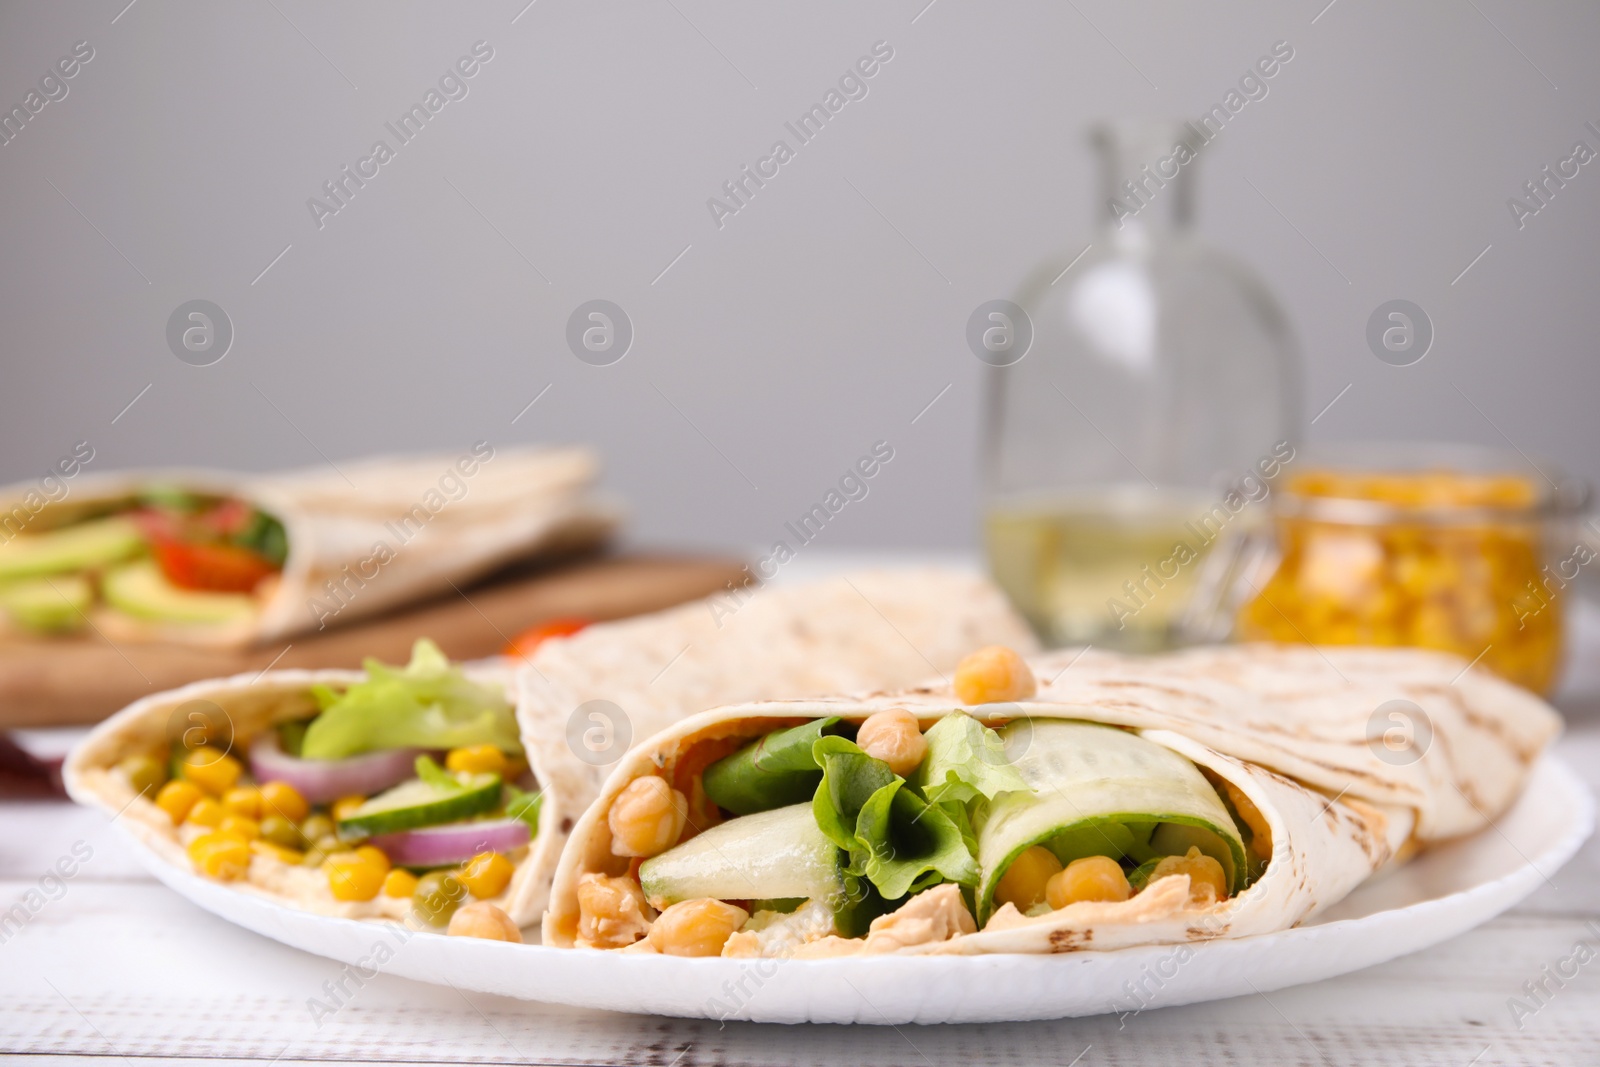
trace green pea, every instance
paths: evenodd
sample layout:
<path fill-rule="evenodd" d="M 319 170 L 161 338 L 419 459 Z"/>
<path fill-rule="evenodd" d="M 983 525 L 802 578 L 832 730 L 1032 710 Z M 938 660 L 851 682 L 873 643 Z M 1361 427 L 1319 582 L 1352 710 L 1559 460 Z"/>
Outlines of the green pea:
<path fill-rule="evenodd" d="M 314 813 L 306 817 L 301 826 L 301 833 L 307 841 L 315 841 L 335 833 L 335 824 L 330 817 L 322 813 Z"/>
<path fill-rule="evenodd" d="M 277 814 L 271 814 L 262 819 L 260 823 L 260 830 L 262 838 L 272 843 L 286 848 L 298 850 L 306 847 L 306 841 L 300 830 L 289 819 Z"/>
<path fill-rule="evenodd" d="M 466 898 L 467 890 L 452 871 L 433 871 L 421 877 L 413 894 L 414 911 L 422 921 L 435 926 L 446 926 L 450 919 Z"/>
<path fill-rule="evenodd" d="M 162 762 L 149 755 L 136 755 L 125 758 L 117 765 L 127 778 L 131 786 L 137 793 L 153 797 L 167 780 L 167 772 Z"/>

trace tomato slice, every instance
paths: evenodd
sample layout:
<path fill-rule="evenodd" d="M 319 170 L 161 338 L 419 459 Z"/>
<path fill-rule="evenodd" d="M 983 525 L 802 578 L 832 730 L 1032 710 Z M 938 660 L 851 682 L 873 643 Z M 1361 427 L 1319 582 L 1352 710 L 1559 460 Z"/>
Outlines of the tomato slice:
<path fill-rule="evenodd" d="M 276 572 L 274 566 L 260 555 L 235 545 L 164 541 L 153 545 L 157 560 L 166 578 L 175 585 L 186 589 L 220 592 L 251 592 L 262 579 Z"/>
<path fill-rule="evenodd" d="M 530 658 L 541 644 L 550 639 L 570 636 L 582 630 L 590 624 L 591 620 L 577 617 L 558 617 L 533 626 L 519 633 L 503 650 L 504 655 L 513 657 Z"/>

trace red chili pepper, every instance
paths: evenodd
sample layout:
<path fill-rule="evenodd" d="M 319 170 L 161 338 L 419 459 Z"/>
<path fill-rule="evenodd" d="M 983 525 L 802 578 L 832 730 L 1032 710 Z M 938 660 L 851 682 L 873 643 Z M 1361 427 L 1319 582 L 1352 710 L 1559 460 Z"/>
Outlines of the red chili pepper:
<path fill-rule="evenodd" d="M 247 549 L 229 544 L 201 544 L 166 541 L 157 543 L 154 550 L 161 569 L 168 580 L 181 588 L 219 592 L 251 592 L 261 580 L 277 570 L 268 560 Z"/>
<path fill-rule="evenodd" d="M 530 658 L 541 644 L 550 639 L 570 636 L 582 630 L 590 624 L 590 620 L 576 617 L 552 619 L 529 628 L 518 634 L 503 650 L 503 654 L 511 657 Z"/>

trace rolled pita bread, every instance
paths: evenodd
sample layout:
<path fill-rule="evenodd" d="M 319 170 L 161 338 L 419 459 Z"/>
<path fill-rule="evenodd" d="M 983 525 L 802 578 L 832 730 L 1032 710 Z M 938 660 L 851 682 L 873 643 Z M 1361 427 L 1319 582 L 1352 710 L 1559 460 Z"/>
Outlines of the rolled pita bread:
<path fill-rule="evenodd" d="M 589 628 L 569 640 L 545 644 L 518 674 L 518 711 L 529 762 L 545 793 L 531 860 L 512 888 L 518 914 L 538 916 L 545 908 L 556 863 L 578 818 L 589 808 L 633 741 L 643 740 L 704 709 L 739 702 L 903 687 L 952 669 L 973 648 L 997 643 L 1024 650 L 1036 648 L 1036 639 L 994 585 L 964 572 L 930 568 L 865 572 L 811 585 L 763 588 L 699 601 L 650 615 Z"/>
<path fill-rule="evenodd" d="M 0 540 L 8 542 L 133 505 L 146 487 L 169 485 L 198 495 L 240 499 L 283 524 L 288 549 L 281 572 L 256 586 L 256 611 L 228 623 L 180 623 L 141 618 L 107 608 L 93 609 L 89 618 L 112 641 L 160 641 L 231 648 L 281 639 L 296 633 L 344 623 L 450 590 L 514 561 L 589 547 L 608 537 L 618 521 L 618 510 L 592 492 L 599 465 L 591 452 L 580 448 L 496 447 L 484 442 L 458 455 L 373 459 L 343 464 L 338 472 L 323 468 L 264 476 L 189 470 L 153 470 L 82 476 L 64 483 L 64 494 L 50 500 L 34 483 L 23 483 L 0 490 Z"/>
<path fill-rule="evenodd" d="M 1248 936 L 1293 927 L 1342 899 L 1375 872 L 1432 842 L 1481 828 L 1504 811 L 1521 789 L 1531 762 L 1559 730 L 1559 718 L 1543 701 L 1453 657 L 1410 650 L 1245 647 L 1206 649 L 1146 660 L 1074 651 L 1033 658 L 1038 695 L 1014 704 L 964 706 L 945 682 L 863 697 L 747 704 L 704 712 L 650 738 L 629 754 L 577 824 L 559 863 L 542 933 L 548 946 L 585 945 L 580 889 L 587 882 L 639 878 L 637 862 L 619 854 L 608 819 L 616 799 L 637 779 L 656 775 L 681 786 L 680 764 L 696 771 L 709 744 L 719 753 L 780 728 L 834 716 L 856 725 L 875 712 L 904 708 L 926 729 L 960 710 L 991 726 L 1022 724 L 1043 734 L 1050 722 L 1120 728 L 1192 765 L 1228 797 L 1235 818 L 1252 806 L 1270 857 L 1249 886 L 1219 902 L 1194 901 L 1187 874 L 1161 878 L 1123 902 L 1088 901 L 1022 913 L 1009 903 L 984 915 L 983 888 L 1004 872 L 985 866 L 978 896 L 981 930 L 957 887 L 949 882 L 913 895 L 899 909 L 876 920 L 865 937 L 839 938 L 809 905 L 755 935 L 735 934 L 724 951 L 731 955 L 787 955 L 1044 953 Z M 1408 749 L 1385 744 L 1390 712 L 1409 714 L 1427 735 Z M 977 825 L 977 862 L 984 865 L 993 821 Z M 648 928 L 655 912 L 642 908 L 631 934 Z M 1031 782 L 1041 796 L 1049 781 Z M 649 951 L 642 939 L 627 950 Z"/>

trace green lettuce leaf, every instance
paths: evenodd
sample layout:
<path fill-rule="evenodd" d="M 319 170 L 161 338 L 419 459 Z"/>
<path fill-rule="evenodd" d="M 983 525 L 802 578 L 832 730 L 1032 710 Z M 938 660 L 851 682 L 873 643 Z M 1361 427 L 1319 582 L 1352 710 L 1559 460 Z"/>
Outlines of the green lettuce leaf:
<path fill-rule="evenodd" d="M 749 815 L 803 802 L 811 798 L 823 776 L 821 768 L 813 754 L 813 746 L 821 738 L 842 732 L 845 728 L 838 717 L 828 717 L 774 732 L 707 767 L 702 776 L 702 784 L 706 795 L 713 803 L 737 815 Z"/>
<path fill-rule="evenodd" d="M 956 711 L 943 718 L 924 734 L 928 752 L 910 781 L 930 803 L 968 802 L 979 796 L 991 801 L 1002 792 L 1027 791 L 1031 788 L 1007 759 L 1000 736 L 968 714 Z"/>
<path fill-rule="evenodd" d="M 821 780 L 815 788 L 813 798 L 813 812 L 821 832 L 840 847 L 853 853 L 863 847 L 856 837 L 857 818 L 870 799 L 882 788 L 902 780 L 891 771 L 886 763 L 868 756 L 854 743 L 842 737 L 828 736 L 817 739 L 812 748 L 815 764 L 822 768 Z"/>
<path fill-rule="evenodd" d="M 849 873 L 866 879 L 880 897 L 889 902 L 945 881 L 976 885 L 980 872 L 960 826 L 944 810 L 923 800 L 882 762 L 865 754 L 859 747 L 842 737 L 826 736 L 814 742 L 814 759 L 824 773 L 813 797 L 813 814 L 822 833 L 850 855 Z"/>
<path fill-rule="evenodd" d="M 944 882 L 976 885 L 980 877 L 980 870 L 957 825 L 941 808 L 928 804 L 897 779 L 872 794 L 857 817 L 856 839 L 863 848 L 860 866 L 862 872 L 886 899 L 894 900 Z"/>
<path fill-rule="evenodd" d="M 508 798 L 505 811 L 507 817 L 520 819 L 528 825 L 534 836 L 538 835 L 540 814 L 544 797 L 543 789 L 535 793 L 528 793 L 509 783 L 504 787 Z"/>
<path fill-rule="evenodd" d="M 514 756 L 523 752 L 513 710 L 502 691 L 469 681 L 431 640 L 419 639 L 414 646 L 411 661 L 405 668 L 394 668 L 369 658 L 364 664 L 368 677 L 340 694 L 322 685 L 312 689 L 322 711 L 306 729 L 300 755 L 307 759 L 340 759 L 375 750 L 410 747 L 441 749 L 489 743 Z"/>

